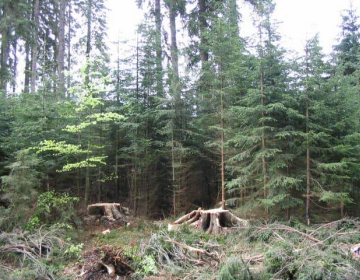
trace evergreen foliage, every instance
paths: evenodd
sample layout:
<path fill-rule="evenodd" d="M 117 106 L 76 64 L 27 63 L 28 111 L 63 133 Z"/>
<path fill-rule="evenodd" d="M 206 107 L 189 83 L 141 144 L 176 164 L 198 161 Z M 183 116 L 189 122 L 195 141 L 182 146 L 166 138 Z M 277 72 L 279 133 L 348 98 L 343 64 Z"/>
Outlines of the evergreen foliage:
<path fill-rule="evenodd" d="M 3 176 L 1 178 L 3 184 L 1 190 L 2 194 L 2 199 L 8 202 L 10 206 L 8 208 L 0 207 L 0 230 L 11 230 L 14 228 L 23 227 L 27 221 L 29 212 L 32 207 L 32 205 L 36 199 L 36 196 L 39 190 L 40 178 L 38 171 L 36 169 L 39 164 L 39 159 L 32 153 L 28 150 L 19 150 L 16 155 L 16 160 L 6 167 L 11 170 L 9 175 Z"/>
<path fill-rule="evenodd" d="M 268 216 L 305 216 L 308 222 L 325 208 L 334 210 L 337 215 L 359 214 L 359 146 L 360 110 L 358 105 L 360 84 L 360 38 L 358 12 L 351 7 L 343 13 L 340 37 L 330 56 L 326 57 L 321 50 L 317 36 L 306 43 L 303 56 L 290 60 L 287 50 L 283 49 L 277 23 L 273 18 L 275 4 L 272 0 L 247 1 L 253 10 L 256 33 L 251 40 L 240 36 L 243 27 L 241 19 L 242 4 L 234 0 L 212 1 L 207 0 L 187 1 L 137 1 L 144 11 L 144 19 L 138 27 L 137 42 L 117 42 L 117 56 L 110 57 L 106 36 L 107 27 L 105 1 L 21 1 L 5 1 L 0 2 L 1 47 L 0 80 L 0 171 L 3 183 L 17 173 L 5 168 L 9 162 L 17 162 L 18 152 L 36 150 L 39 162 L 35 169 L 41 173 L 36 189 L 41 193 L 48 189 L 79 196 L 86 205 L 91 201 L 126 201 L 137 215 L 160 216 L 179 213 L 195 207 L 211 208 L 223 200 L 229 206 L 238 208 L 239 213 L 250 212 Z M 2 196 L 11 196 L 12 188 L 4 186 Z M 9 207 L 10 200 L 0 201 L 1 205 Z M 183 26 L 188 33 L 178 32 Z M 25 65 L 22 74 L 18 65 Z"/>

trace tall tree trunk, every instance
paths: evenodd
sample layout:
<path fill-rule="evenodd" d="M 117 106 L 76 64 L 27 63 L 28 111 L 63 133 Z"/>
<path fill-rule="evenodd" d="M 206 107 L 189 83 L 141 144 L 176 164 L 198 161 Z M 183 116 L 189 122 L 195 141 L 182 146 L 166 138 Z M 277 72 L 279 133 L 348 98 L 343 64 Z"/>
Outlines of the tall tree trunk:
<path fill-rule="evenodd" d="M 5 1 L 2 16 L 5 20 L 8 23 L 3 25 L 1 32 L 1 51 L 0 72 L 0 90 L 3 90 L 6 94 L 7 88 L 7 83 L 9 79 L 8 66 L 8 62 L 10 50 L 10 30 L 11 26 L 10 21 L 11 14 L 10 13 L 10 9 L 8 1 Z"/>
<path fill-rule="evenodd" d="M 173 70 L 176 82 L 179 78 L 178 59 L 177 35 L 176 28 L 176 17 L 177 13 L 176 8 L 176 0 L 173 0 L 171 4 L 170 5 L 170 12 L 169 10 L 170 18 L 170 22 L 171 42 L 171 57 Z"/>
<path fill-rule="evenodd" d="M 221 194 L 222 192 L 221 201 L 221 207 L 224 211 L 225 207 L 225 164 L 224 145 L 225 138 L 224 131 L 224 110 L 223 89 L 221 88 L 221 134 Z"/>
<path fill-rule="evenodd" d="M 115 171 L 116 175 L 115 184 L 117 193 L 117 197 L 118 197 L 120 193 L 119 174 L 119 157 L 118 153 L 119 149 L 119 130 L 117 125 L 116 129 L 115 138 L 116 136 L 115 143 Z M 118 36 L 117 49 L 117 64 L 116 83 L 116 106 L 120 107 L 120 39 Z"/>
<path fill-rule="evenodd" d="M 265 99 L 264 78 L 264 67 L 263 65 L 264 53 L 262 37 L 262 28 L 260 24 L 259 28 L 260 46 L 260 51 L 259 49 L 260 55 L 260 89 L 261 99 L 260 103 L 262 111 L 261 114 L 262 121 L 261 122 L 262 129 L 261 136 L 261 148 L 263 152 L 266 148 L 265 127 L 264 117 L 265 119 Z M 267 197 L 266 185 L 267 181 L 267 165 L 265 156 L 262 156 L 262 180 L 263 198 L 266 199 Z M 267 215 L 268 213 L 268 209 L 266 207 L 265 211 Z"/>
<path fill-rule="evenodd" d="M 25 69 L 24 86 L 24 90 L 22 90 L 26 93 L 29 93 L 30 83 L 31 70 L 30 57 L 30 45 L 29 40 L 28 38 L 25 44 Z"/>
<path fill-rule="evenodd" d="M 306 112 L 306 130 L 307 140 L 306 159 L 306 219 L 307 225 L 310 225 L 310 193 L 311 189 L 310 184 L 310 178 L 311 174 L 310 167 L 310 158 L 309 139 L 309 106 L 308 101 L 307 99 Z"/>
<path fill-rule="evenodd" d="M 200 38 L 200 56 L 202 64 L 202 69 L 204 69 L 205 65 L 208 61 L 209 57 L 208 49 L 207 45 L 206 34 L 207 25 L 206 16 L 207 9 L 206 0 L 198 0 L 199 18 Z"/>
<path fill-rule="evenodd" d="M 90 68 L 90 63 L 91 43 L 91 37 L 92 23 L 91 25 L 92 17 L 92 0 L 88 0 L 87 3 L 87 33 L 86 52 L 86 60 L 85 79 L 85 85 L 88 86 L 90 82 L 89 74 Z"/>
<path fill-rule="evenodd" d="M 262 115 L 262 119 L 264 119 L 265 115 L 265 111 L 264 113 L 265 108 L 265 104 L 264 87 L 264 78 L 263 67 L 261 66 L 260 84 L 261 88 L 261 97 Z M 267 196 L 267 192 L 265 187 L 267 182 L 267 172 L 266 159 L 263 155 L 262 160 L 263 184 L 263 194 L 264 200 Z M 262 120 L 262 128 L 261 143 L 261 147 L 263 151 L 264 151 L 266 147 L 265 130 L 264 132 L 265 126 L 264 120 Z"/>
<path fill-rule="evenodd" d="M 136 100 L 138 104 L 139 94 L 139 46 L 138 35 L 137 33 L 136 50 Z"/>
<path fill-rule="evenodd" d="M 68 7 L 68 28 L 67 53 L 67 69 L 69 73 L 71 70 L 71 38 L 72 34 L 71 29 L 72 9 L 71 0 L 69 0 Z M 71 86 L 71 75 L 68 75 L 67 78 L 67 88 L 69 89 Z M 69 92 L 67 97 L 70 98 L 70 94 Z"/>
<path fill-rule="evenodd" d="M 33 17 L 34 22 L 34 26 L 33 39 L 31 55 L 31 93 L 35 93 L 36 89 L 37 70 L 38 52 L 38 35 L 39 23 L 39 19 L 40 1 L 38 0 L 34 0 L 34 19 Z"/>
<path fill-rule="evenodd" d="M 116 193 L 117 191 L 116 196 L 117 200 L 119 198 L 120 190 L 119 177 L 120 179 L 119 172 L 119 157 L 118 153 L 119 147 L 119 132 L 117 128 L 116 132 L 115 149 L 115 181 Z"/>
<path fill-rule="evenodd" d="M 173 194 L 173 215 L 176 216 L 177 206 L 176 208 L 177 200 L 177 189 L 176 185 L 175 166 L 175 160 L 174 141 L 174 129 L 172 129 L 171 138 L 171 154 L 172 172 L 172 176 Z"/>
<path fill-rule="evenodd" d="M 163 77 L 162 58 L 162 50 L 161 33 L 162 29 L 161 10 L 161 0 L 155 0 L 155 11 L 156 33 L 156 84 L 156 90 L 159 97 L 163 96 Z"/>
<path fill-rule="evenodd" d="M 57 64 L 58 82 L 57 90 L 58 100 L 59 100 L 64 97 L 65 91 L 64 67 L 65 61 L 65 31 L 66 17 L 65 19 L 66 11 L 66 5 L 67 0 L 60 0 L 59 11 L 59 27 L 58 48 Z"/>
<path fill-rule="evenodd" d="M 13 42 L 13 58 L 14 56 L 13 63 L 13 71 L 12 76 L 13 74 L 12 85 L 12 92 L 14 93 L 16 92 L 17 80 L 17 71 L 18 63 L 17 48 L 18 50 L 17 41 L 17 37 L 15 34 L 15 38 Z"/>
<path fill-rule="evenodd" d="M 87 206 L 89 202 L 90 186 L 90 167 L 88 166 L 86 166 L 85 184 L 85 206 Z"/>
<path fill-rule="evenodd" d="M 171 144 L 171 150 L 172 172 L 173 196 L 173 209 L 174 215 L 176 215 L 177 209 L 177 193 L 180 189 L 179 182 L 177 182 L 175 166 L 176 164 L 175 145 L 176 137 L 175 132 L 177 128 L 177 118 L 179 114 L 180 100 L 179 78 L 178 59 L 177 35 L 176 26 L 176 18 L 177 14 L 176 7 L 176 0 L 172 0 L 169 4 L 169 18 L 170 22 L 171 44 L 171 49 L 172 75 L 171 84 L 173 99 L 173 107 L 174 115 L 172 119 Z"/>

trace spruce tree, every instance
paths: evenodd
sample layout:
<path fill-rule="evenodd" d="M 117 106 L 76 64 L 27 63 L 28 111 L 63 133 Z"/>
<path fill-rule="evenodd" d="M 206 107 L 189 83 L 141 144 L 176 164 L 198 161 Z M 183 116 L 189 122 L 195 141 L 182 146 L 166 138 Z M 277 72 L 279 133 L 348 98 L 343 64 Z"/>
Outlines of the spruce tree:
<path fill-rule="evenodd" d="M 293 196 L 292 192 L 299 184 L 299 179 L 291 172 L 289 167 L 295 156 L 294 151 L 290 150 L 291 141 L 298 133 L 291 122 L 301 115 L 292 108 L 293 102 L 292 91 L 290 90 L 287 70 L 288 66 L 284 61 L 284 52 L 279 46 L 279 36 L 276 31 L 275 22 L 271 19 L 274 8 L 272 1 L 263 1 L 256 6 L 258 29 L 257 57 L 252 59 L 253 72 L 249 76 L 252 85 L 240 99 L 237 105 L 232 107 L 232 113 L 238 118 L 234 123 L 233 131 L 238 130 L 229 142 L 234 150 L 234 154 L 230 160 L 234 177 L 229 184 L 229 188 L 237 190 L 238 196 L 235 201 L 241 200 L 247 209 L 261 207 L 267 212 L 271 209 L 288 209 L 299 204 L 300 200 Z"/>

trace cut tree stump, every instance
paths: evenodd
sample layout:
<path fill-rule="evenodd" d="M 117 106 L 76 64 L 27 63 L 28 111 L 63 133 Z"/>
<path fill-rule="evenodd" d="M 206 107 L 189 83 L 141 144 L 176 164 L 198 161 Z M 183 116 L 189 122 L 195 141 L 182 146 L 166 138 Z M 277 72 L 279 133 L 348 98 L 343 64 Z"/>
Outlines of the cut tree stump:
<path fill-rule="evenodd" d="M 176 230 L 176 229 L 183 224 L 187 224 L 196 228 L 204 231 L 210 234 L 216 234 L 225 233 L 236 228 L 236 225 L 240 224 L 243 226 L 248 226 L 248 221 L 237 217 L 228 210 L 219 209 L 203 210 L 200 208 L 197 210 L 195 210 L 183 216 L 174 222 L 169 224 L 168 225 L 168 231 Z"/>
<path fill-rule="evenodd" d="M 88 215 L 93 216 L 106 216 L 109 221 L 113 221 L 121 219 L 126 215 L 127 215 L 129 210 L 127 208 L 123 207 L 118 203 L 98 203 L 94 204 L 88 205 L 87 210 Z"/>

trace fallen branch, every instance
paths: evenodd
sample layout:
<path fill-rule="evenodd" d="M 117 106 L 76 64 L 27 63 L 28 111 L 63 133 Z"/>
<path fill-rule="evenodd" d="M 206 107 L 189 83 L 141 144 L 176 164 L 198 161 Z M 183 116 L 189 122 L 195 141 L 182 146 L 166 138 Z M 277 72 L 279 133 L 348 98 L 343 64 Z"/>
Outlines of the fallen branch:
<path fill-rule="evenodd" d="M 216 253 L 210 253 L 203 249 L 196 248 L 170 239 L 169 239 L 165 241 L 176 245 L 185 249 L 186 250 L 197 254 L 199 258 L 204 255 L 217 262 L 218 264 L 220 261 Z M 205 261 L 204 258 L 203 260 Z"/>
<path fill-rule="evenodd" d="M 194 210 L 191 212 L 181 217 L 172 224 L 180 224 L 187 220 L 189 220 L 192 216 L 193 215 L 196 213 L 201 211 L 201 208 L 197 209 L 199 210 Z"/>
<path fill-rule="evenodd" d="M 314 242 L 321 243 L 322 243 L 322 241 L 310 235 L 300 231 L 294 228 L 286 226 L 281 226 L 277 227 L 260 227 L 259 229 L 263 231 L 266 230 L 273 230 L 286 231 L 296 233 L 303 236 L 304 237 Z"/>
<path fill-rule="evenodd" d="M 263 254 L 252 256 L 248 258 L 246 258 L 243 260 L 250 264 L 259 263 L 259 262 L 263 262 L 264 258 L 264 255 Z"/>
<path fill-rule="evenodd" d="M 0 264 L 0 268 L 8 271 L 15 271 L 15 269 L 10 267 L 8 267 L 2 264 Z"/>

